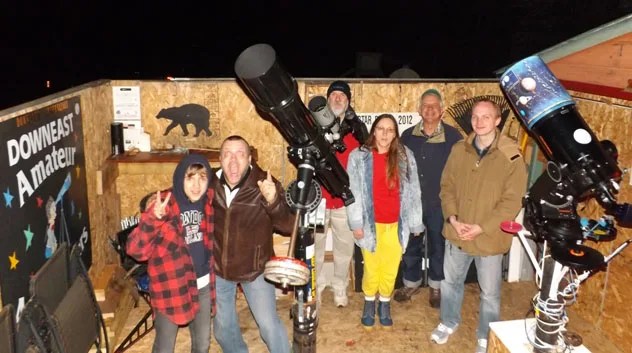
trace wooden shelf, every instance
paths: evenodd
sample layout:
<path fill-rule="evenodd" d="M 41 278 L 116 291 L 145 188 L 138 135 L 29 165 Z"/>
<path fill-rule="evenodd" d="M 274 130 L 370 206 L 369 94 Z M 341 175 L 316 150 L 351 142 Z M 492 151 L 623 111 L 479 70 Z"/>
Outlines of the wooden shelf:
<path fill-rule="evenodd" d="M 150 152 L 139 152 L 132 154 L 128 152 L 121 154 L 108 157 L 108 160 L 118 163 L 178 163 L 181 159 L 184 156 L 188 153 L 195 153 L 205 155 L 211 164 L 217 164 L 220 160 L 220 153 L 219 149 L 215 150 L 207 149 L 188 149 L 188 152 L 155 150 Z M 252 157 L 256 162 L 257 158 L 257 151 L 255 148 L 251 148 Z"/>
<path fill-rule="evenodd" d="M 162 151 L 153 151 L 151 152 L 140 152 L 133 154 L 128 154 L 128 153 L 111 156 L 107 159 L 119 163 L 177 163 L 187 154 L 182 152 Z M 189 150 L 190 153 L 196 153 L 206 155 L 210 162 L 219 162 L 219 150 Z"/>
<path fill-rule="evenodd" d="M 133 154 L 127 153 L 108 157 L 106 165 L 114 166 L 115 176 L 128 175 L 172 175 L 178 162 L 188 153 L 198 153 L 206 156 L 212 169 L 217 170 L 220 166 L 219 150 L 197 149 L 189 149 L 188 152 L 163 151 L 159 150 L 148 152 L 138 152 Z M 257 153 L 256 149 L 252 149 L 252 156 L 255 161 L 257 160 Z M 97 190 L 99 190 L 100 185 L 98 181 L 97 186 Z"/>

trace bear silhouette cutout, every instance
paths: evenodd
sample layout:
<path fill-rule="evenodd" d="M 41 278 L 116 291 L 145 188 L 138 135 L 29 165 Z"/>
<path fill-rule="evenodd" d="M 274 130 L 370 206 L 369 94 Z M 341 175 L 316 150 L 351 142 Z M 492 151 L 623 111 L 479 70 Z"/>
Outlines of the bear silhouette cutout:
<path fill-rule="evenodd" d="M 187 124 L 193 124 L 195 128 L 195 133 L 194 137 L 198 137 L 203 130 L 208 137 L 212 136 L 212 133 L 209 128 L 210 118 L 210 114 L 208 109 L 202 105 L 190 103 L 180 106 L 161 109 L 159 113 L 156 116 L 157 119 L 167 119 L 172 121 L 163 134 L 164 136 L 168 135 L 171 130 L 178 126 L 180 126 L 183 132 L 184 136 L 188 136 L 189 132 L 187 128 Z"/>

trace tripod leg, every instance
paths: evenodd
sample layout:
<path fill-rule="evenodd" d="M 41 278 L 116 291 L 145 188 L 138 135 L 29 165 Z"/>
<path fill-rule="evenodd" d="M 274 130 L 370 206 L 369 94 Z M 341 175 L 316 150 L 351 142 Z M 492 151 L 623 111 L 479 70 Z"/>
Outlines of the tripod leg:
<path fill-rule="evenodd" d="M 316 335 L 318 323 L 318 308 L 316 294 L 316 283 L 314 241 L 314 230 L 308 227 L 304 226 L 306 217 L 301 217 L 299 228 L 295 257 L 307 264 L 310 271 L 310 278 L 305 286 L 295 286 L 295 302 L 292 307 L 291 316 L 293 320 L 293 353 L 316 353 Z"/>

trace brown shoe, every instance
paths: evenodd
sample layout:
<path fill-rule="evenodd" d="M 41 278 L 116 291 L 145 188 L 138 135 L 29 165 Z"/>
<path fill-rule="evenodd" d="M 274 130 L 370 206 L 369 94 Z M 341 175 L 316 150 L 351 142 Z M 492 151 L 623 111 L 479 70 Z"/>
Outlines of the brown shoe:
<path fill-rule="evenodd" d="M 412 296 L 420 291 L 419 287 L 412 288 L 408 287 L 403 287 L 396 290 L 393 297 L 396 301 L 400 302 L 404 302 L 410 300 Z"/>
<path fill-rule="evenodd" d="M 429 297 L 429 305 L 433 308 L 440 308 L 441 298 L 441 294 L 440 289 L 430 288 Z"/>

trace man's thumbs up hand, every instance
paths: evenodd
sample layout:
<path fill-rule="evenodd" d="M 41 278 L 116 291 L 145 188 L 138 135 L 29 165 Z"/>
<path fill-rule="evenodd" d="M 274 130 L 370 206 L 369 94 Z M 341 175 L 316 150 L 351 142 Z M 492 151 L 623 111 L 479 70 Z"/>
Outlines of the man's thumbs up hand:
<path fill-rule="evenodd" d="M 270 205 L 276 198 L 277 194 L 276 186 L 269 171 L 267 171 L 267 176 L 265 180 L 260 180 L 257 182 L 262 195 Z"/>

